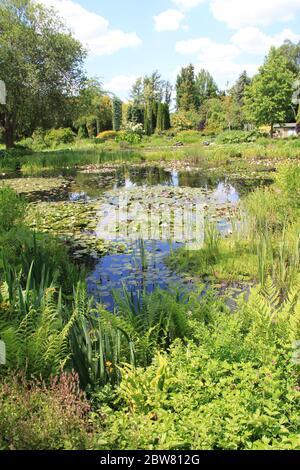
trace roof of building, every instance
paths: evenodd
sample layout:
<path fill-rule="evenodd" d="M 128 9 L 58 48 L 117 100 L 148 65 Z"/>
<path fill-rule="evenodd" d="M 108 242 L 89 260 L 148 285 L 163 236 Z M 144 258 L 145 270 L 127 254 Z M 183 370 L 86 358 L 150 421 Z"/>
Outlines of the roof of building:
<path fill-rule="evenodd" d="M 275 123 L 274 128 L 289 128 L 293 129 L 296 128 L 296 123 L 285 123 L 281 124 L 276 124 Z"/>

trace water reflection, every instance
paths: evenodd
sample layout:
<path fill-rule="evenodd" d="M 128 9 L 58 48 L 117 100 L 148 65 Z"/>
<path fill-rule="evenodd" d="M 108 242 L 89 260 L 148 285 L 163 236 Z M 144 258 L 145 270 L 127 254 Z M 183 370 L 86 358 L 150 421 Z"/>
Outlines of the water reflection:
<path fill-rule="evenodd" d="M 114 306 L 114 300 L 113 293 L 114 289 L 122 291 L 124 286 L 128 292 L 133 294 L 133 299 L 137 299 L 139 292 L 144 292 L 151 293 L 158 287 L 163 289 L 167 289 L 171 287 L 182 283 L 180 277 L 169 269 L 164 262 L 164 257 L 183 245 L 175 242 L 171 243 L 167 241 L 149 241 L 144 242 L 138 241 L 129 244 L 130 252 L 126 254 L 110 255 L 106 256 L 99 261 L 94 270 L 89 276 L 87 280 L 87 284 L 89 293 L 94 296 L 95 300 L 106 305 L 108 309 L 112 310 Z"/>
<path fill-rule="evenodd" d="M 72 191 L 77 193 L 84 192 L 90 197 L 96 197 L 111 189 L 140 187 L 141 186 L 154 186 L 159 185 L 179 187 L 199 188 L 203 188 L 216 191 L 217 199 L 228 198 L 236 203 L 240 196 L 252 190 L 256 187 L 262 185 L 266 181 L 258 180 L 246 181 L 242 179 L 238 180 L 234 180 L 229 177 L 219 178 L 220 177 L 209 176 L 199 169 L 191 170 L 167 170 L 160 167 L 123 167 L 107 169 L 105 172 L 96 174 L 78 173 L 75 179 L 72 187 Z"/>

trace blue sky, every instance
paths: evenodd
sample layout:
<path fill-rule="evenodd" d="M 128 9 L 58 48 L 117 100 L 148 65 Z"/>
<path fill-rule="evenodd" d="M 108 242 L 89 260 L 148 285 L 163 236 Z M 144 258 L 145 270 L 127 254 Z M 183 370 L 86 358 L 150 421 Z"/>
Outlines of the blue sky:
<path fill-rule="evenodd" d="M 180 67 L 191 62 L 195 64 L 196 69 L 205 68 L 211 72 L 221 88 L 225 88 L 227 83 L 232 84 L 241 72 L 246 69 L 250 75 L 254 74 L 271 45 L 280 45 L 286 37 L 294 41 L 300 40 L 300 0 L 254 0 L 248 1 L 234 0 L 93 0 L 38 0 L 48 6 L 53 6 L 65 20 L 74 33 L 90 50 L 86 65 L 89 75 L 99 77 L 104 86 L 126 100 L 132 82 L 139 76 L 148 74 L 157 69 L 161 72 L 164 78 L 174 82 Z"/>

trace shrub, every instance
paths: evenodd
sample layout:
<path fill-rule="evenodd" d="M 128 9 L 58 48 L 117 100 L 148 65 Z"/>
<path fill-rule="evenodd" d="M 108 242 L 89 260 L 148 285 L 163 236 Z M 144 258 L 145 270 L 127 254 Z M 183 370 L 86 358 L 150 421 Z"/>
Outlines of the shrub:
<path fill-rule="evenodd" d="M 177 133 L 176 138 L 176 140 L 180 141 L 184 143 L 195 143 L 199 142 L 201 138 L 201 134 L 197 131 L 193 130 L 184 130 L 186 131 L 181 131 Z"/>
<path fill-rule="evenodd" d="M 172 127 L 176 129 L 177 131 L 181 131 L 194 129 L 194 130 L 198 129 L 200 118 L 199 114 L 194 111 L 185 112 L 181 111 L 171 115 L 171 119 Z"/>
<path fill-rule="evenodd" d="M 0 231 L 8 231 L 18 222 L 22 219 L 24 211 L 24 204 L 22 200 L 12 189 L 8 188 L 0 188 Z"/>
<path fill-rule="evenodd" d="M 75 134 L 73 132 L 70 128 L 62 128 L 58 129 L 53 129 L 47 132 L 44 139 L 46 145 L 50 147 L 54 147 L 63 144 L 68 144 L 74 142 L 75 138 Z"/>
<path fill-rule="evenodd" d="M 278 187 L 283 191 L 284 195 L 286 195 L 289 205 L 295 208 L 300 206 L 300 167 L 297 165 L 293 165 L 290 164 L 281 166 L 277 174 L 277 179 L 276 177 Z"/>
<path fill-rule="evenodd" d="M 62 324 L 61 300 L 60 295 L 56 301 L 57 293 L 53 287 L 47 288 L 47 283 L 45 278 L 38 289 L 30 289 L 31 272 L 28 277 L 26 289 L 22 290 L 20 283 L 11 281 L 13 275 L 13 271 L 8 280 L 0 285 L 0 305 L 7 305 L 7 311 L 1 312 L 0 327 L 0 336 L 6 346 L 8 367 L 15 370 L 23 370 L 29 376 L 48 378 L 52 375 L 56 375 L 62 370 L 69 358 L 69 333 L 77 316 L 75 310 L 66 325 Z M 13 310 L 14 314 L 13 320 L 10 315 Z"/>
<path fill-rule="evenodd" d="M 41 128 L 36 128 L 32 135 L 33 147 L 38 149 L 42 149 L 46 147 L 45 138 L 45 136 L 46 132 Z"/>
<path fill-rule="evenodd" d="M 142 124 L 138 124 L 132 123 L 129 122 L 126 127 L 125 130 L 119 133 L 116 139 L 119 142 L 126 142 L 130 144 L 136 144 L 140 143 L 144 134 L 144 130 Z"/>
<path fill-rule="evenodd" d="M 49 385 L 39 381 L 27 381 L 22 374 L 16 375 L 10 374 L 4 378 L 0 379 L 0 448 L 4 450 L 57 450 L 84 449 L 89 447 L 88 419 L 89 405 L 79 387 L 77 374 L 63 374 L 56 378 L 52 378 Z"/>
<path fill-rule="evenodd" d="M 298 337 L 300 320 L 299 277 L 295 282 L 284 302 L 279 302 L 280 294 L 269 279 L 264 290 L 256 288 L 251 291 L 248 301 L 243 298 L 238 301 L 237 309 L 229 314 L 210 307 L 210 317 L 196 317 L 192 308 L 188 316 L 193 332 L 194 340 L 173 342 L 168 353 L 158 352 L 151 366 L 144 368 L 123 367 L 123 379 L 117 392 L 118 410 L 108 411 L 105 432 L 95 439 L 95 448 L 116 449 L 207 450 L 245 450 L 269 446 L 274 449 L 287 448 L 299 448 L 299 368 L 292 360 L 292 344 Z"/>
<path fill-rule="evenodd" d="M 98 134 L 96 138 L 96 139 L 100 139 L 105 141 L 110 140 L 115 140 L 118 134 L 118 132 L 111 130 L 107 131 L 105 131 Z"/>
<path fill-rule="evenodd" d="M 223 144 L 247 143 L 255 142 L 257 139 L 263 135 L 259 132 L 255 131 L 247 132 L 249 131 L 225 131 L 218 135 L 216 139 L 216 143 Z"/>

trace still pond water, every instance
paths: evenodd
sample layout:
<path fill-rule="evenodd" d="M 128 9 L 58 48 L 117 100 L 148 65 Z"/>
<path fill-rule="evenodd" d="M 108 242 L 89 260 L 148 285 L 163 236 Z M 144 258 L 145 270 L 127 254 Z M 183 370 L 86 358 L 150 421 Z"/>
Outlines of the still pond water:
<path fill-rule="evenodd" d="M 186 204 L 186 199 L 190 200 L 196 197 L 210 214 L 220 232 L 225 236 L 231 231 L 231 215 L 237 206 L 240 198 L 258 183 L 253 181 L 250 186 L 242 181 L 218 180 L 205 176 L 201 170 L 185 171 L 172 170 L 168 171 L 156 167 L 144 168 L 119 169 L 102 174 L 80 174 L 76 177 L 69 196 L 71 200 L 97 200 L 100 195 L 106 199 L 106 204 L 102 205 L 100 210 L 101 216 L 110 217 L 115 210 L 118 198 L 126 196 L 127 200 L 139 202 L 141 213 L 145 208 L 145 201 L 153 203 L 152 211 L 162 206 L 166 210 L 177 205 Z M 97 300 L 105 304 L 109 309 L 113 309 L 114 303 L 113 291 L 125 288 L 136 298 L 141 291 L 152 292 L 158 287 L 165 289 L 179 288 L 188 289 L 192 287 L 187 280 L 182 278 L 171 270 L 165 263 L 165 258 L 173 251 L 185 245 L 184 239 L 176 240 L 160 236 L 148 238 L 144 233 L 142 237 L 124 236 L 124 232 L 118 234 L 107 233 L 107 237 L 112 241 L 124 241 L 129 250 L 125 254 L 106 255 L 97 262 L 87 278 L 88 290 Z M 100 233 L 101 237 L 105 237 L 105 233 Z"/>

